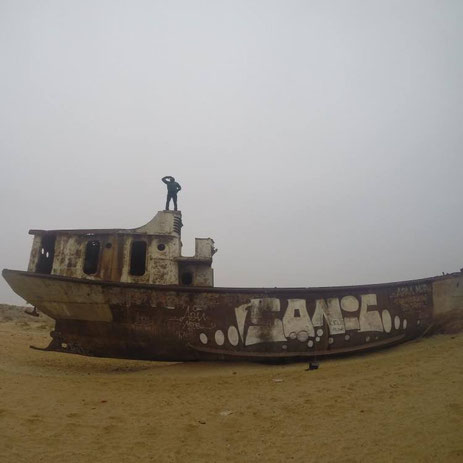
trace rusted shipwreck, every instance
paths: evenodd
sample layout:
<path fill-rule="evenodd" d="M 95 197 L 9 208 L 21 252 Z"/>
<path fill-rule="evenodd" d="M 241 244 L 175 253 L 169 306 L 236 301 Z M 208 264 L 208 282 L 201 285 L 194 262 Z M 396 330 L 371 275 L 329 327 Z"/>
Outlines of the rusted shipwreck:
<path fill-rule="evenodd" d="M 463 273 L 403 282 L 357 286 L 310 288 L 213 288 L 212 260 L 215 251 L 213 239 L 196 239 L 195 256 L 186 258 L 181 255 L 181 212 L 161 211 L 146 225 L 133 229 L 29 231 L 34 236 L 28 271 L 3 270 L 3 276 L 15 292 L 39 310 L 56 320 L 55 328 L 51 333 L 50 350 L 99 356 L 162 360 L 233 359 L 270 360 L 306 358 L 363 351 L 395 344 L 420 336 L 437 323 L 463 311 Z"/>

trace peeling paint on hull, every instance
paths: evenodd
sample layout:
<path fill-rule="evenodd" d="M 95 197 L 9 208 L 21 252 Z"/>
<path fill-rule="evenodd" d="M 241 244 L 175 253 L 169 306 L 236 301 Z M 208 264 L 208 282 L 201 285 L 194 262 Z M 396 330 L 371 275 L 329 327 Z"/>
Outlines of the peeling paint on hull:
<path fill-rule="evenodd" d="M 463 274 L 459 273 L 440 277 L 393 283 L 359 286 L 315 288 L 203 288 L 99 281 L 10 270 L 4 270 L 3 275 L 13 290 L 38 309 L 56 320 L 49 349 L 87 355 L 159 360 L 236 359 L 261 360 L 293 359 L 344 354 L 375 349 L 395 344 L 421 336 L 441 318 L 455 311 L 463 314 Z"/>

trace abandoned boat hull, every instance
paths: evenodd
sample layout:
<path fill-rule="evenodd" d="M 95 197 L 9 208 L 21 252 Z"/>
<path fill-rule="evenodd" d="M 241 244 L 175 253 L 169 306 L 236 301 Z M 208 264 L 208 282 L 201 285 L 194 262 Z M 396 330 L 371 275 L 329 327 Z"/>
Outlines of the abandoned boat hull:
<path fill-rule="evenodd" d="M 440 319 L 453 312 L 463 310 L 463 274 L 459 273 L 440 277 L 393 283 L 358 286 L 317 288 L 208 288 L 127 283 L 93 280 L 10 270 L 3 270 L 3 276 L 15 292 L 39 310 L 57 321 L 49 349 L 88 355 L 160 360 L 234 359 L 269 360 L 334 355 L 370 350 L 395 344 L 421 336 Z"/>

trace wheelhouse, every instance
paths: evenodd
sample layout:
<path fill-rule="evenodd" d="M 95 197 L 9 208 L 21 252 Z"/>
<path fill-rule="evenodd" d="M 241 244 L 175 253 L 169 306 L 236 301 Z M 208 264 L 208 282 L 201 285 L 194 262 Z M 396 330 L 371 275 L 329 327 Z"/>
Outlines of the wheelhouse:
<path fill-rule="evenodd" d="M 180 211 L 160 211 L 147 225 L 133 229 L 77 230 L 29 230 L 34 237 L 29 263 L 28 271 L 37 273 L 59 275 L 87 279 L 168 285 L 204 286 L 208 287 L 213 286 L 212 256 L 215 252 L 214 241 L 209 238 L 195 238 L 195 256 L 185 257 L 181 255 L 181 234 L 182 220 Z"/>

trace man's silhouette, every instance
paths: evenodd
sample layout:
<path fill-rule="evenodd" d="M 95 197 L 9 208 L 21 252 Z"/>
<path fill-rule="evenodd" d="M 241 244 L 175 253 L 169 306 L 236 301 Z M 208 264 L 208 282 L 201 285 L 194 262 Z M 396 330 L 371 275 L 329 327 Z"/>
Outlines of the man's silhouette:
<path fill-rule="evenodd" d="M 167 196 L 166 206 L 165 210 L 169 210 L 169 204 L 171 199 L 173 200 L 174 206 L 174 210 L 177 211 L 177 192 L 181 190 L 181 186 L 176 182 L 174 177 L 170 176 L 166 176 L 162 178 L 162 180 L 167 186 L 168 193 Z"/>

